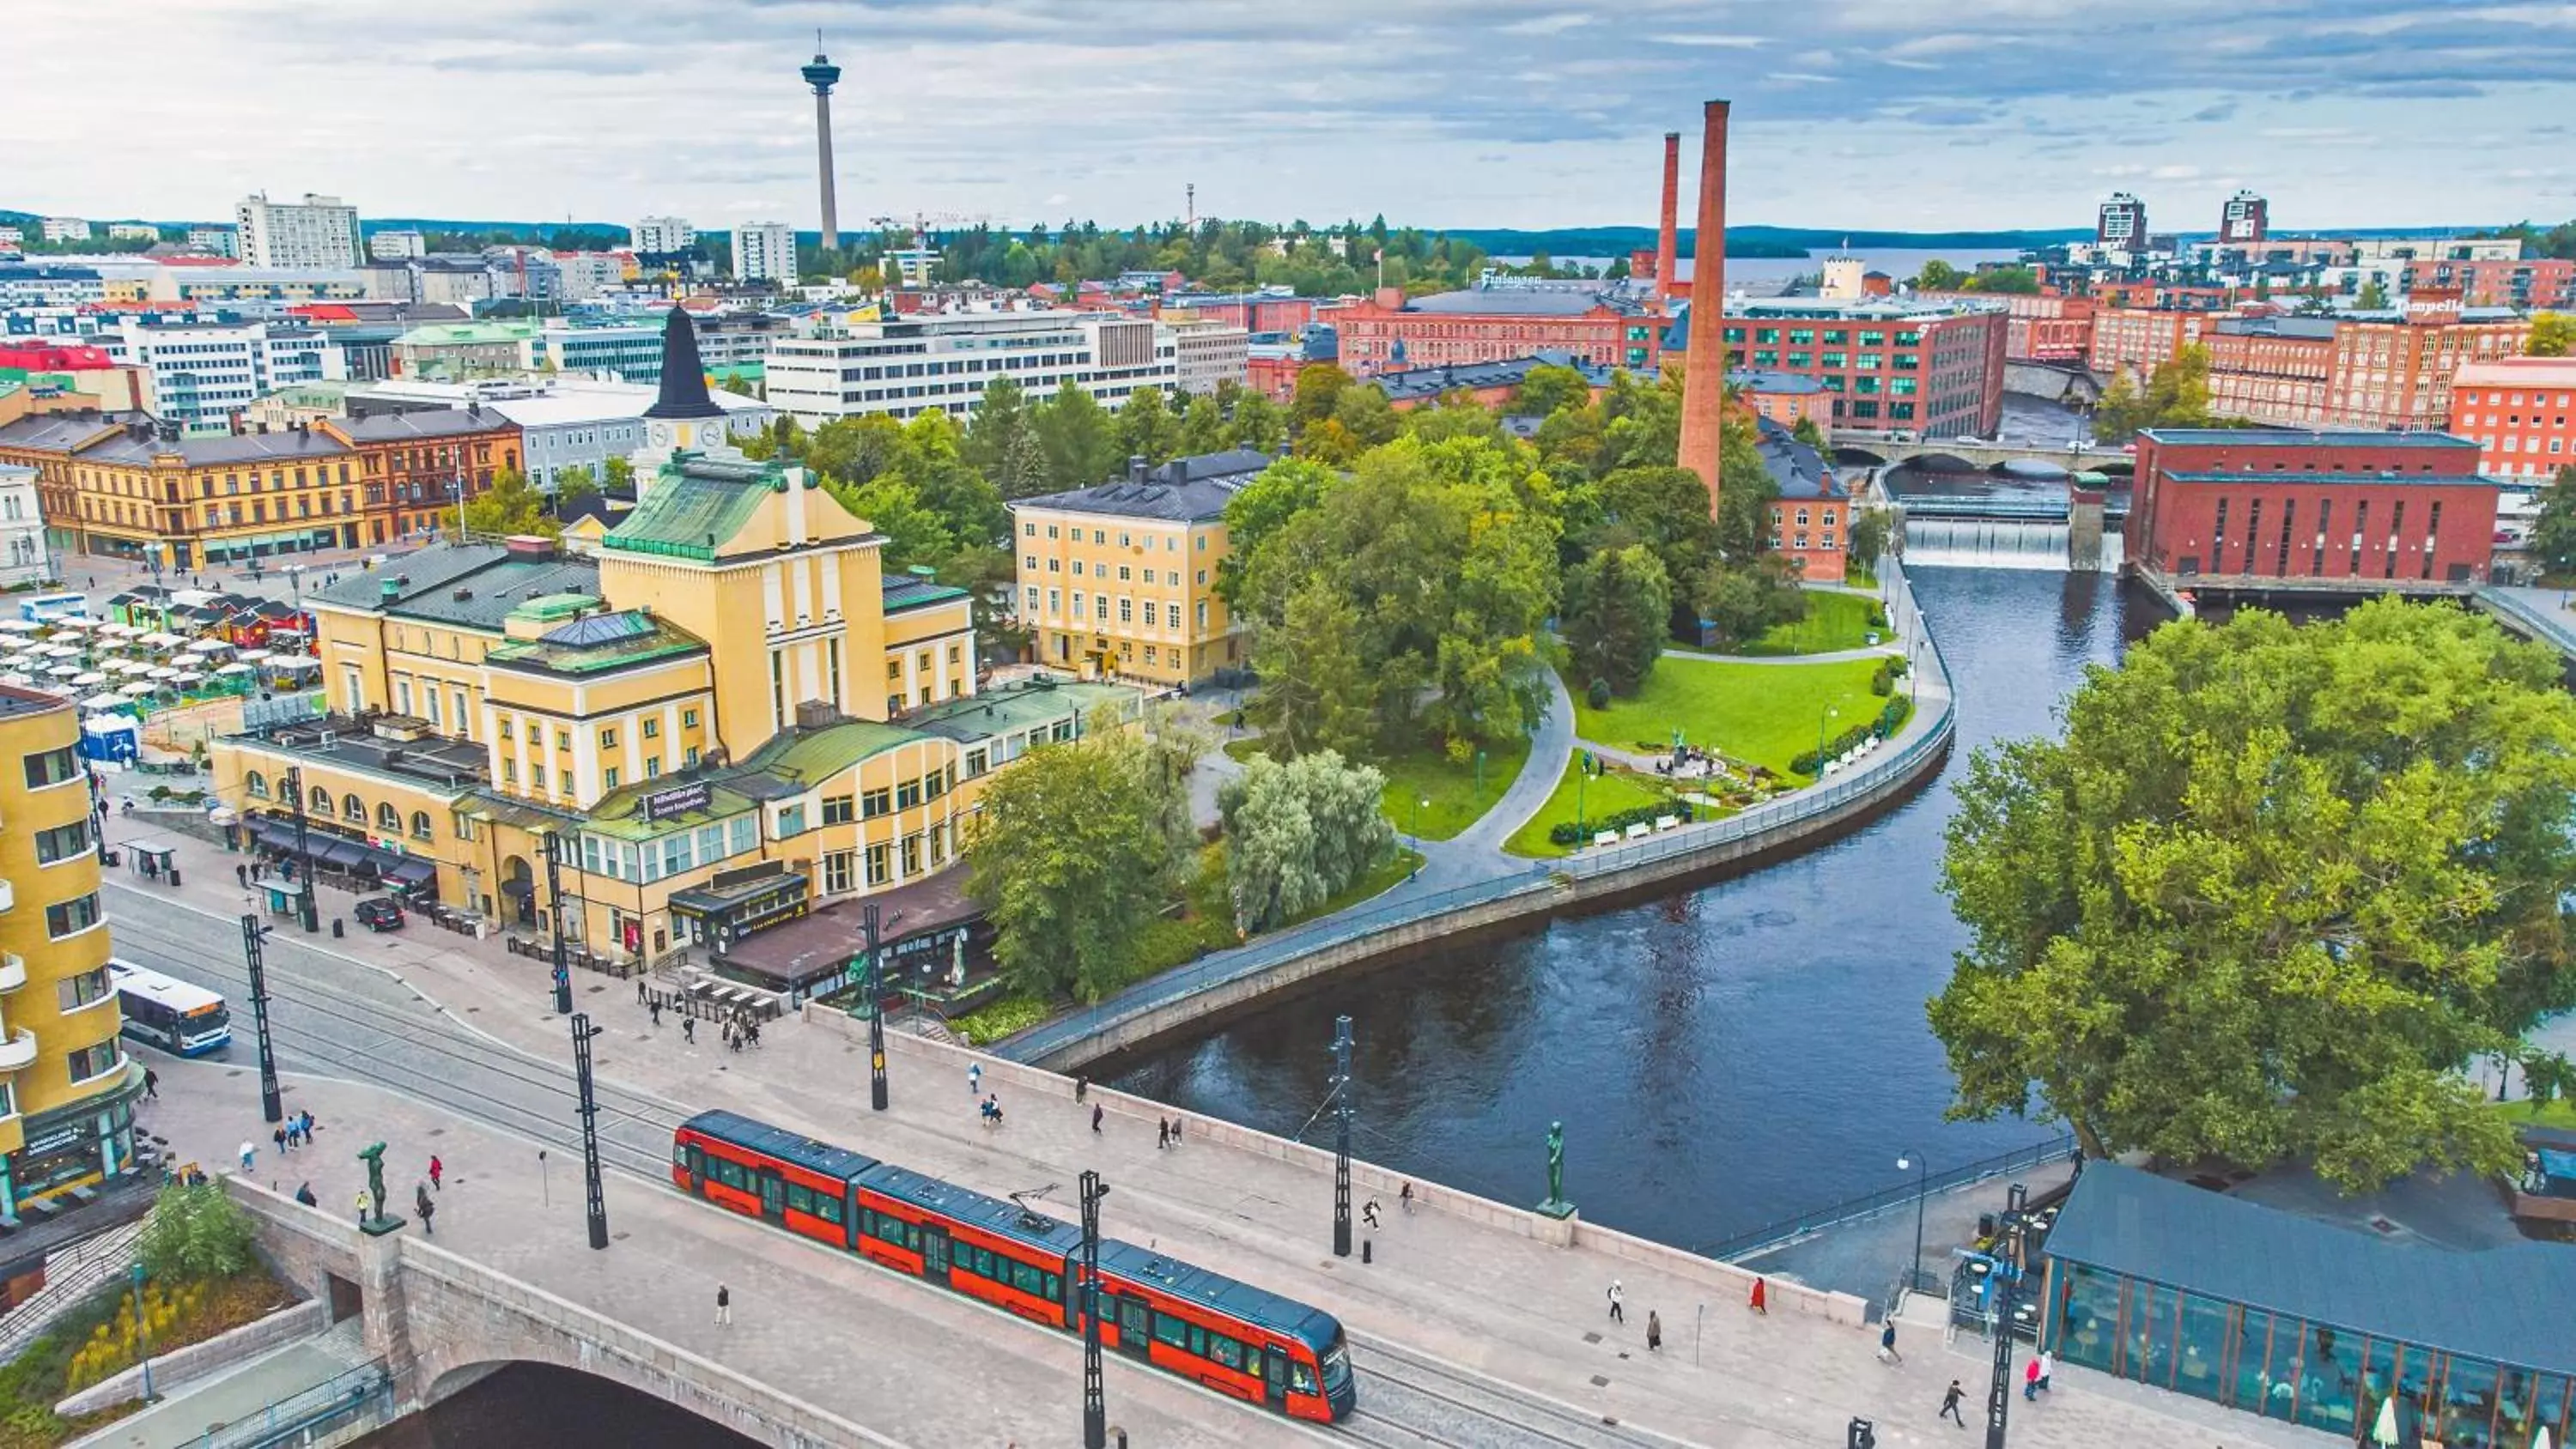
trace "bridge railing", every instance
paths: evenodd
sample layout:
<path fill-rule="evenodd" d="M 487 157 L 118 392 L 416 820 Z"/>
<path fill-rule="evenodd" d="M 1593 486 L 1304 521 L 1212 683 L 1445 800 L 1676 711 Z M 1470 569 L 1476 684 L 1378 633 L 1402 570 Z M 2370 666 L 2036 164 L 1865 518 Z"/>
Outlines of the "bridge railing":
<path fill-rule="evenodd" d="M 2080 1153 L 2073 1134 L 2063 1134 L 2048 1141 L 1989 1156 L 1914 1181 L 1860 1195 L 1813 1210 L 1777 1220 L 1700 1248 L 1708 1256 L 1734 1261 L 1843 1223 L 1865 1218 L 1926 1196 L 2012 1172 L 2072 1159 Z"/>
<path fill-rule="evenodd" d="M 267 1404 L 262 1410 L 209 1429 L 205 1434 L 182 1442 L 181 1449 L 262 1449 L 289 1444 L 308 1444 L 341 1429 L 381 1422 L 390 1411 L 392 1378 L 383 1360 L 375 1360 L 349 1369 L 323 1383 Z"/>

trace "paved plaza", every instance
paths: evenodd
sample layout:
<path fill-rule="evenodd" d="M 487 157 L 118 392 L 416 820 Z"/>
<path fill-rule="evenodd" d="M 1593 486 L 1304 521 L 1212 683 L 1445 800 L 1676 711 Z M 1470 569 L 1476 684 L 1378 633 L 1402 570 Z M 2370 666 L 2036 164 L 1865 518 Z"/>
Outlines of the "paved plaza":
<path fill-rule="evenodd" d="M 1524 1234 L 1523 1220 L 1423 1183 L 1424 1211 L 1396 1212 L 1391 1175 L 1362 1169 L 1383 1209 L 1370 1263 L 1328 1253 L 1330 1181 L 1305 1158 L 1219 1144 L 1241 1130 L 1191 1118 L 1179 1150 L 1157 1149 L 1153 1118 L 1179 1114 L 1100 1089 L 1101 1133 L 1063 1080 L 1004 1062 L 985 1067 L 1007 1115 L 1000 1129 L 979 1124 L 958 1050 L 898 1037 L 892 1059 L 893 1111 L 867 1111 L 864 1046 L 847 1021 L 771 1023 L 757 1051 L 726 1053 L 710 1029 L 686 1045 L 674 1016 L 653 1027 L 625 984 L 582 976 L 580 1001 L 608 1030 L 596 1049 L 602 1078 L 685 1111 L 727 1106 L 996 1194 L 1045 1186 L 1061 1211 L 1081 1170 L 1096 1167 L 1113 1187 L 1104 1230 L 1330 1308 L 1365 1346 L 1383 1340 L 1685 1443 L 1734 1446 L 1838 1445 L 1849 1416 L 1875 1419 L 1885 1446 L 1957 1442 L 1933 1417 L 1947 1380 L 1983 1374 L 1983 1345 L 1909 1327 L 1902 1369 L 1875 1361 L 1875 1330 L 1781 1309 L 1756 1317 L 1736 1294 L 1658 1260 L 1551 1246 Z M 358 1185 L 352 1138 L 387 1138 L 408 1175 L 437 1150 L 455 1175 L 438 1235 L 452 1246 L 900 1437 L 933 1443 L 1056 1443 L 1078 1390 L 1076 1346 L 621 1176 L 608 1189 L 616 1245 L 603 1254 L 582 1249 L 577 1180 L 558 1150 L 550 1188 L 535 1169 L 535 1147 L 362 1087 L 299 1081 L 288 1105 L 312 1107 L 328 1126 L 311 1175 L 327 1205 L 346 1206 Z M 537 964 L 418 923 L 396 936 L 276 936 L 267 957 L 281 995 L 323 990 L 380 1003 L 386 1018 L 430 1014 L 555 1064 L 568 1055 Z M 2018 1408 L 2014 1442 L 2037 1446 L 2322 1445 L 2322 1437 L 2066 1370 L 2049 1402 Z M 210 846 L 182 846 L 185 889 L 110 885 L 111 918 L 130 920 L 134 954 L 183 968 L 167 941 L 199 941 L 212 980 L 238 952 L 231 862 Z M 260 1180 L 296 1186 L 268 1160 L 244 1041 L 231 1065 L 168 1064 L 150 1123 L 218 1163 L 248 1134 L 262 1141 Z M 1147 1444 L 1258 1442 L 1304 1431 L 1220 1404 L 1158 1375 L 1112 1370 L 1113 1409 Z M 964 1410 L 923 1368 L 970 1361 L 1009 1392 L 977 1393 L 986 1439 L 918 1436 Z M 885 1359 L 811 1355 L 812 1323 L 827 1321 L 854 1342 L 906 1345 Z M 1568 1194 L 1583 1198 L 1583 1153 L 1610 1150 L 1606 1129 L 1574 1123 Z M 727 1337 L 704 1322 L 719 1278 L 736 1287 L 738 1323 Z M 1608 1321 L 1605 1294 L 1614 1277 L 1625 1289 L 1626 1324 Z M 1530 1144 L 1530 1197 L 1544 1190 L 1542 1148 Z M 1643 1346 L 1649 1310 L 1664 1323 L 1661 1355 Z M 325 892 L 325 915 L 346 911 L 350 898 Z M 518 1073 L 539 1065 L 493 1054 Z"/>

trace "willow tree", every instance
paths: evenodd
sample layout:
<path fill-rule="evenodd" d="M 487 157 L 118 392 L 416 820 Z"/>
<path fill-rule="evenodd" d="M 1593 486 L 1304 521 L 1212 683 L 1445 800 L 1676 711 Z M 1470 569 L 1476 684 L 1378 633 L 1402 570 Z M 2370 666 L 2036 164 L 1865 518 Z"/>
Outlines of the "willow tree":
<path fill-rule="evenodd" d="M 1972 759 L 1948 833 L 1943 882 L 1972 938 L 1929 1016 L 1958 1080 L 1954 1117 L 2028 1114 L 2068 1122 L 2090 1154 L 2143 1150 L 2171 1159 L 2256 1166 L 2302 1159 L 2346 1189 L 2361 1189 L 2420 1167 L 2494 1169 L 2515 1159 L 2512 1137 L 2462 1070 L 2475 1057 L 2507 1049 L 2544 1013 L 2576 1003 L 2561 893 L 2576 876 L 2576 699 L 2557 688 L 2557 659 L 2454 607 L 2390 601 L 2305 628 L 2250 610 L 2220 627 L 2171 623 L 2132 650 L 2121 669 L 2095 668 L 2064 709 L 2064 737 L 1990 745 Z"/>

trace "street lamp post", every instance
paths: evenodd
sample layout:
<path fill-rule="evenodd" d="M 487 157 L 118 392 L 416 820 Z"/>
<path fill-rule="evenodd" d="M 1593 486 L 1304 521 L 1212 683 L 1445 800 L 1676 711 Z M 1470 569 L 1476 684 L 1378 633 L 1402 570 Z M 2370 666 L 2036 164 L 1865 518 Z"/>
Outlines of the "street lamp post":
<path fill-rule="evenodd" d="M 131 1277 L 134 1321 L 140 1334 L 141 1400 L 148 1403 L 153 1399 L 150 1344 L 148 1320 L 142 1300 L 146 1271 L 144 1264 L 138 1261 L 131 1265 Z"/>
<path fill-rule="evenodd" d="M 1919 1169 L 1917 1229 L 1914 1254 L 1907 1280 L 1908 1291 L 1920 1291 L 1925 1223 L 1925 1210 L 1928 1199 L 1928 1159 L 1919 1153 L 1900 1154 L 1896 1164 L 1901 1172 L 1911 1165 Z"/>
<path fill-rule="evenodd" d="M 569 974 L 568 950 L 564 932 L 563 902 L 560 888 L 561 838 L 558 832 L 549 829 L 543 837 L 552 943 L 552 979 L 554 1008 L 559 1015 L 570 1014 L 573 1006 Z"/>
<path fill-rule="evenodd" d="M 1816 750 L 1814 778 L 1820 782 L 1825 774 L 1825 756 L 1826 734 L 1828 722 L 1838 717 L 1838 709 L 1828 705 L 1820 715 L 1818 741 Z"/>
<path fill-rule="evenodd" d="M 1107 1440 L 1100 1318 L 1099 1283 L 1099 1206 L 1110 1190 L 1096 1171 L 1085 1170 L 1080 1176 L 1081 1274 L 1078 1291 L 1083 1323 L 1084 1361 L 1083 1383 L 1084 1449 L 1106 1449 Z"/>
<path fill-rule="evenodd" d="M 1334 1193 L 1333 1252 L 1336 1257 L 1349 1257 L 1351 1246 L 1350 1164 L 1352 1109 L 1350 1098 L 1352 1037 L 1350 1016 L 1337 1017 L 1336 1034 L 1332 1047 L 1335 1062 L 1334 1093 L 1336 1104 L 1337 1132 Z"/>
<path fill-rule="evenodd" d="M 889 1098 L 883 1016 L 880 938 L 880 906 L 872 902 L 864 907 L 862 921 L 866 945 L 866 963 L 863 978 L 864 1003 L 869 1018 L 871 1102 L 873 1111 L 887 1111 Z"/>
<path fill-rule="evenodd" d="M 609 1244 L 596 1125 L 597 1108 L 594 1090 L 591 1040 L 603 1030 L 594 1026 L 585 1012 L 571 1017 L 570 1027 L 576 1067 L 579 1116 L 581 1120 L 589 1246 L 596 1250 L 605 1249 Z"/>
<path fill-rule="evenodd" d="M 287 770 L 284 780 L 288 787 L 294 822 L 297 854 L 297 882 L 299 889 L 299 918 L 303 929 L 309 934 L 318 933 L 318 912 L 313 891 L 313 865 L 309 840 L 305 793 L 300 767 Z"/>
<path fill-rule="evenodd" d="M 263 940 L 268 931 L 255 912 L 241 916 L 241 926 L 255 1030 L 263 1119 L 273 1124 L 283 1121 L 281 1092 L 273 1052 L 264 970 Z"/>

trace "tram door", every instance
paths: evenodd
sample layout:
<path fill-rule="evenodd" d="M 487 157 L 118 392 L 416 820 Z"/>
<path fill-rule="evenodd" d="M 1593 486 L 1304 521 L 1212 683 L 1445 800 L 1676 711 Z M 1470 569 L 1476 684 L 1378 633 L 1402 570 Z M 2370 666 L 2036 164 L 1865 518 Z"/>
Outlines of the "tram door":
<path fill-rule="evenodd" d="M 1290 1361 L 1283 1349 L 1273 1346 L 1263 1351 L 1264 1400 L 1273 1407 L 1283 1406 L 1290 1381 Z"/>
<path fill-rule="evenodd" d="M 783 1180 L 775 1170 L 762 1170 L 759 1175 L 759 1192 L 761 1203 L 761 1213 L 764 1219 L 775 1222 L 783 1222 L 785 1205 Z"/>
<path fill-rule="evenodd" d="M 951 1240 L 945 1229 L 925 1224 L 920 1229 L 924 1279 L 943 1285 L 949 1284 Z"/>
<path fill-rule="evenodd" d="M 702 1195 L 706 1173 L 706 1160 L 703 1148 L 692 1142 L 686 1148 L 686 1170 L 689 1176 L 689 1189 L 693 1194 Z"/>
<path fill-rule="evenodd" d="M 1151 1341 L 1150 1320 L 1151 1309 L 1144 1301 L 1124 1296 L 1114 1299 L 1118 1326 L 1117 1349 L 1141 1359 L 1149 1358 Z"/>

